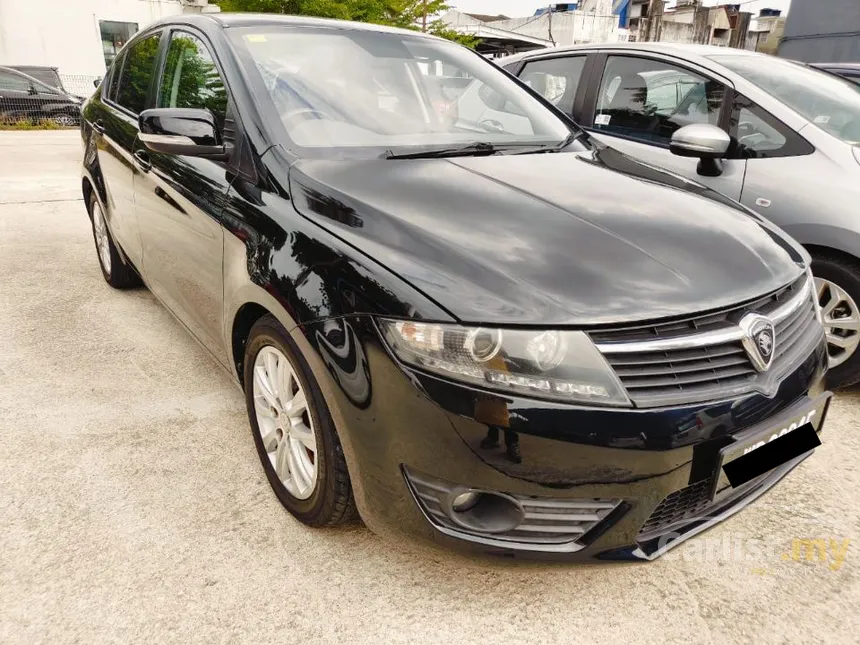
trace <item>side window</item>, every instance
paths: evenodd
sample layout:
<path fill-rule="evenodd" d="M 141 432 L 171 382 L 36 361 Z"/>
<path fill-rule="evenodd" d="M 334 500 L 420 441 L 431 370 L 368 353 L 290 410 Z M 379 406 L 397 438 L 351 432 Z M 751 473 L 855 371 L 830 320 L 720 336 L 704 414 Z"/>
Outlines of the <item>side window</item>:
<path fill-rule="evenodd" d="M 520 74 L 520 79 L 566 114 L 572 114 L 574 101 L 586 60 L 586 55 L 533 61 L 526 64 Z"/>
<path fill-rule="evenodd" d="M 124 57 L 125 61 L 119 81 L 116 100 L 119 105 L 126 108 L 136 114 L 140 112 L 145 108 L 147 95 L 152 77 L 160 39 L 160 33 L 156 33 L 133 44 Z"/>
<path fill-rule="evenodd" d="M 5 72 L 0 72 L 0 90 L 24 92 L 29 92 L 31 86 L 29 81 L 22 76 Z"/>
<path fill-rule="evenodd" d="M 767 158 L 793 156 L 800 156 L 813 153 L 814 149 L 806 140 L 752 101 L 741 95 L 735 94 L 732 112 L 730 133 L 734 142 L 729 156 L 740 158 Z"/>
<path fill-rule="evenodd" d="M 207 48 L 201 40 L 189 33 L 181 32 L 174 32 L 171 37 L 160 85 L 157 107 L 201 108 L 210 110 L 221 125 L 226 117 L 227 97 L 226 88 L 212 57 Z"/>
<path fill-rule="evenodd" d="M 674 132 L 684 126 L 696 123 L 707 123 L 718 125 L 720 112 L 726 87 L 720 83 L 662 61 L 644 58 L 621 56 L 608 56 L 598 96 L 594 122 L 595 130 L 629 137 L 660 145 L 668 145 Z"/>
<path fill-rule="evenodd" d="M 116 89 L 121 72 L 125 54 L 120 54 L 115 58 L 103 84 L 103 99 L 111 100 L 111 101 L 115 100 Z"/>

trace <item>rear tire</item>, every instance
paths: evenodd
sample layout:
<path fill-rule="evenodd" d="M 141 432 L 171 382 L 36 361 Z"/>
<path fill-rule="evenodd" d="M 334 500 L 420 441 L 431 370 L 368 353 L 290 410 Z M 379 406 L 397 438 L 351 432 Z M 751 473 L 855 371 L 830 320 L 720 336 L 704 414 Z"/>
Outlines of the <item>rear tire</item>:
<path fill-rule="evenodd" d="M 243 377 L 248 414 L 254 440 L 265 473 L 274 492 L 284 507 L 302 523 L 315 527 L 331 526 L 348 522 L 357 516 L 350 480 L 342 448 L 326 403 L 310 369 L 287 332 L 272 315 L 264 315 L 251 329 L 245 350 Z"/>
<path fill-rule="evenodd" d="M 812 269 L 816 282 L 816 291 L 822 310 L 827 338 L 830 367 L 827 378 L 828 386 L 832 388 L 843 388 L 860 382 L 860 351 L 857 351 L 860 343 L 860 310 L 857 305 L 860 301 L 860 261 L 837 254 L 816 254 L 813 258 Z"/>
<path fill-rule="evenodd" d="M 142 283 L 134 269 L 123 259 L 114 242 L 107 226 L 101 206 L 94 192 L 90 196 L 88 207 L 99 264 L 105 281 L 111 286 L 117 289 L 125 289 L 138 286 Z"/>

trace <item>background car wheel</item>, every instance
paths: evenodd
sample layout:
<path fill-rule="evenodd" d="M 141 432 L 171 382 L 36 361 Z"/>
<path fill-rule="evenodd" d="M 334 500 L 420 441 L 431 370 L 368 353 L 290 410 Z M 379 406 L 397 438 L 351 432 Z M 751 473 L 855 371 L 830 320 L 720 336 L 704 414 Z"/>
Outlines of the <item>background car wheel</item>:
<path fill-rule="evenodd" d="M 860 303 L 860 263 L 841 256 L 827 255 L 818 255 L 813 258 L 812 268 L 815 278 L 818 300 L 821 307 L 827 340 L 830 369 L 828 376 L 828 386 L 836 388 L 852 385 L 860 381 L 860 354 L 857 350 L 860 343 L 860 310 L 857 303 Z"/>
<path fill-rule="evenodd" d="M 344 455 L 325 401 L 310 370 L 287 333 L 274 317 L 266 315 L 252 327 L 245 351 L 243 375 L 248 413 L 255 444 L 268 480 L 282 505 L 300 521 L 311 526 L 332 526 L 352 519 L 357 515 Z"/>
<path fill-rule="evenodd" d="M 51 120 L 58 125 L 65 127 L 72 127 L 77 126 L 79 122 L 77 118 L 71 115 L 67 114 L 57 114 L 52 117 Z"/>
<path fill-rule="evenodd" d="M 105 280 L 111 286 L 118 289 L 124 289 L 140 285 L 141 281 L 135 270 L 124 261 L 112 239 L 106 223 L 102 209 L 94 193 L 90 197 L 90 201 L 88 207 L 92 225 L 93 235 L 100 266 Z"/>

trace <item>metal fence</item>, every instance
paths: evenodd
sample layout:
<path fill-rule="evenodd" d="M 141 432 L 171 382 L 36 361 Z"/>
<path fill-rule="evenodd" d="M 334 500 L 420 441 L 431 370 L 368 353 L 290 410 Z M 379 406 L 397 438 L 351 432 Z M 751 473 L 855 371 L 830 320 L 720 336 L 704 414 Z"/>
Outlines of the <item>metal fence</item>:
<path fill-rule="evenodd" d="M 88 75 L 55 74 L 56 79 L 47 78 L 43 81 L 26 74 L 7 71 L 0 76 L 0 126 L 29 129 L 36 127 L 75 127 L 79 125 L 82 102 L 95 91 L 95 83 L 101 80 L 99 77 Z"/>

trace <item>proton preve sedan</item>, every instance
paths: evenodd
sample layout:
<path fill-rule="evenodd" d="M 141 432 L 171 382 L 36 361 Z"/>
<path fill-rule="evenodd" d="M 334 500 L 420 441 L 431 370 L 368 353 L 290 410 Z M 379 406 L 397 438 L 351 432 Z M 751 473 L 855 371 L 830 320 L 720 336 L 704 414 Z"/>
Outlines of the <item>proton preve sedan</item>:
<path fill-rule="evenodd" d="M 758 53 L 724 47 L 667 43 L 633 43 L 578 46 L 543 50 L 501 59 L 501 65 L 537 90 L 604 144 L 710 187 L 762 214 L 804 245 L 813 258 L 812 267 L 827 336 L 830 368 L 828 383 L 836 388 L 860 382 L 860 229 L 856 216 L 860 195 L 860 86 L 847 79 L 798 63 Z M 692 123 L 730 135 L 731 144 L 716 164 L 701 165 L 696 157 L 673 154 L 672 138 L 676 131 Z"/>
<path fill-rule="evenodd" d="M 534 91 L 467 48 L 423 34 L 368 25 L 288 17 L 219 14 L 176 17 L 146 28 L 129 42 L 84 110 L 83 188 L 102 274 L 111 286 L 123 289 L 143 282 L 244 389 L 253 440 L 277 499 L 300 521 L 313 526 L 337 525 L 358 515 L 376 532 L 420 537 L 478 552 L 546 558 L 649 559 L 736 511 L 771 487 L 814 450 L 831 395 L 821 385 L 828 359 L 806 251 L 765 219 L 703 186 L 635 160 L 594 140 Z M 677 150 L 712 165 L 731 142 L 693 124 L 674 138 Z M 518 119 L 516 127 L 471 116 L 473 90 Z"/>

